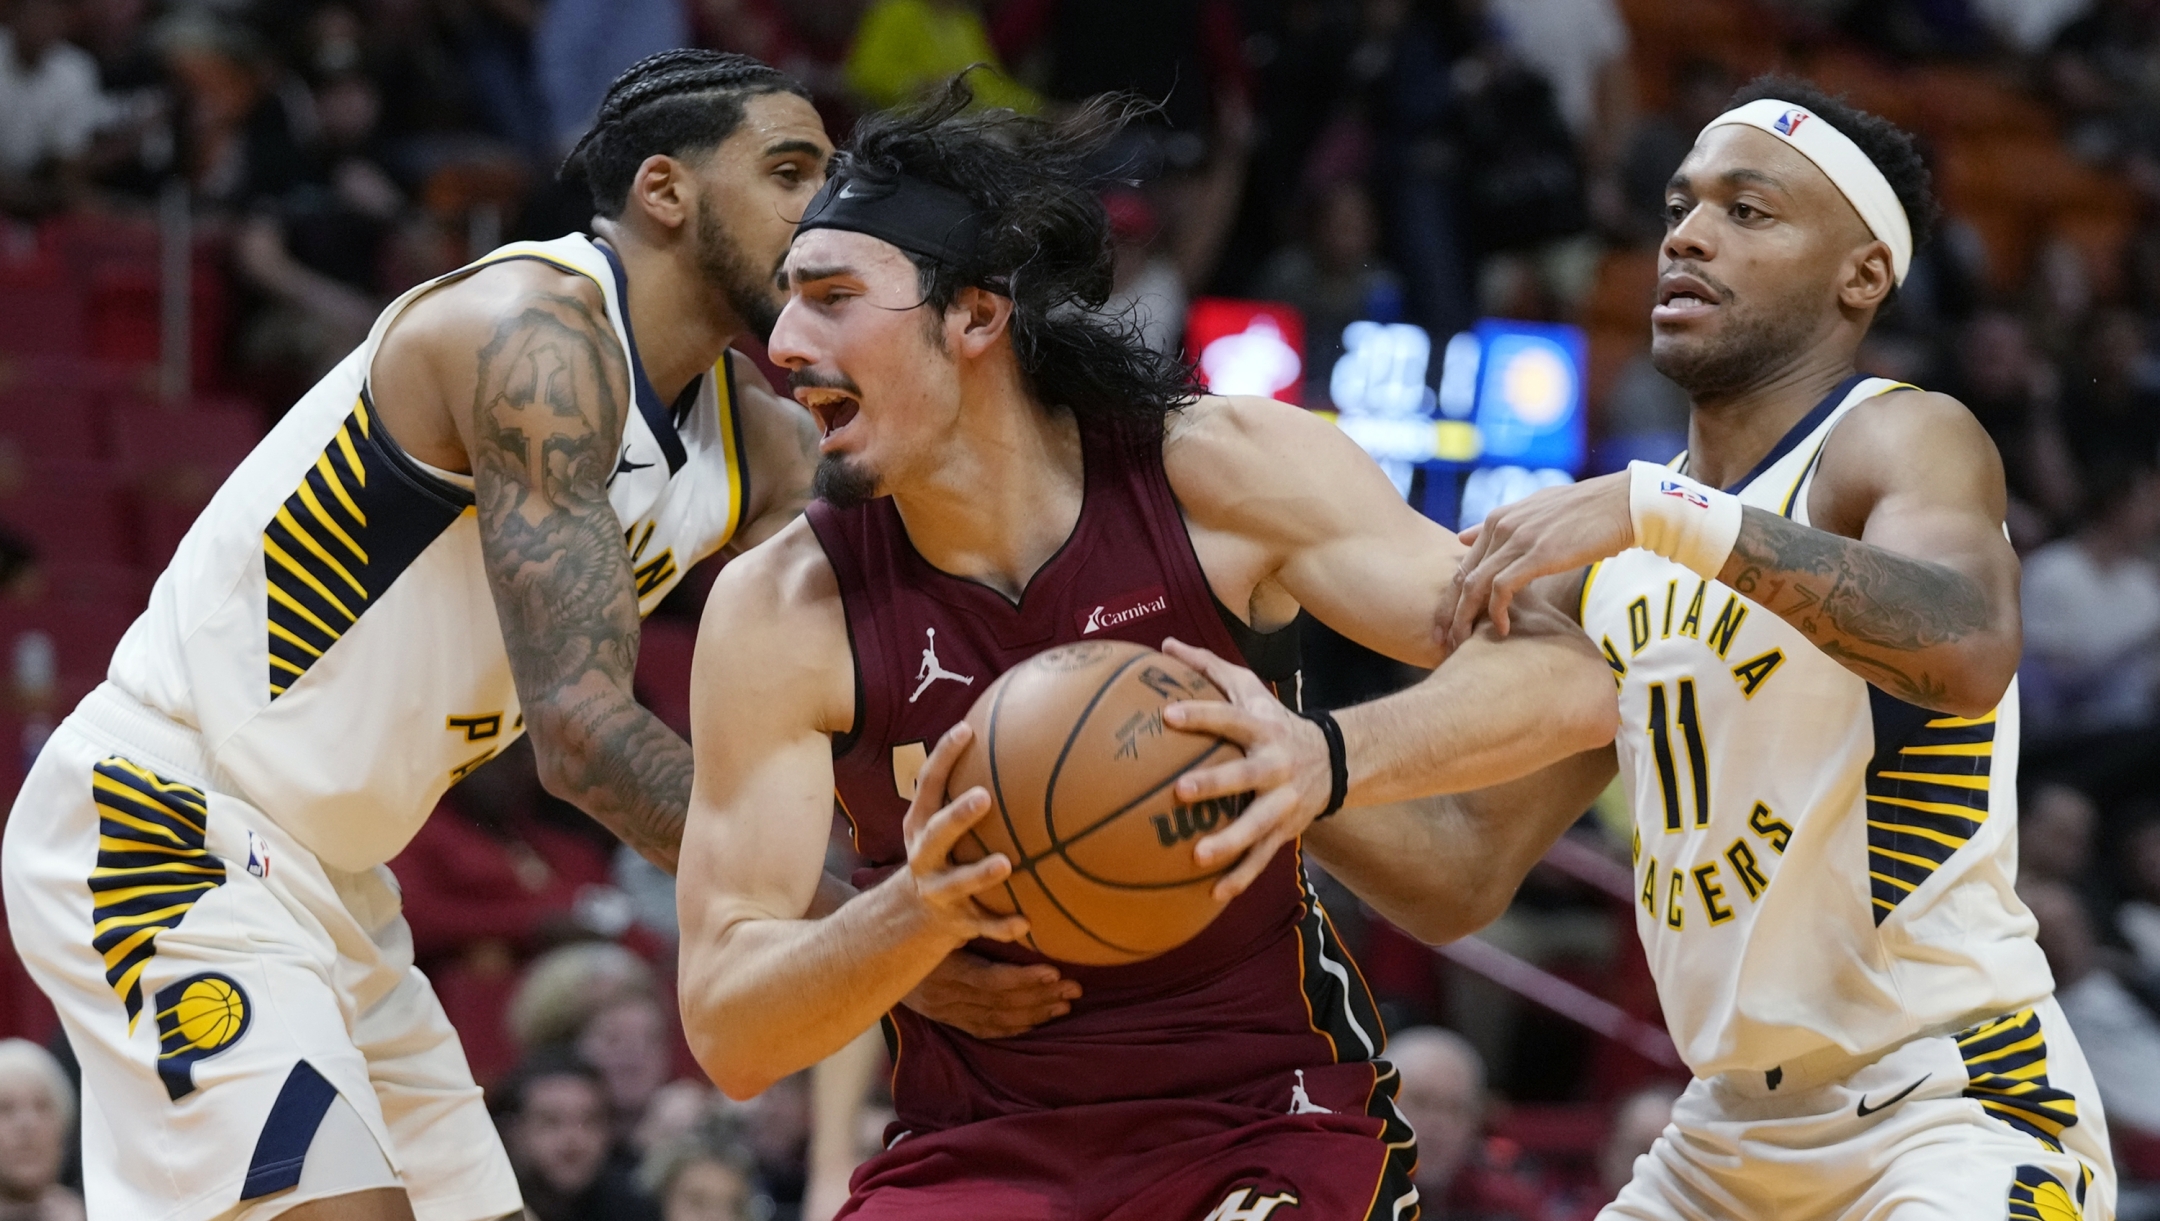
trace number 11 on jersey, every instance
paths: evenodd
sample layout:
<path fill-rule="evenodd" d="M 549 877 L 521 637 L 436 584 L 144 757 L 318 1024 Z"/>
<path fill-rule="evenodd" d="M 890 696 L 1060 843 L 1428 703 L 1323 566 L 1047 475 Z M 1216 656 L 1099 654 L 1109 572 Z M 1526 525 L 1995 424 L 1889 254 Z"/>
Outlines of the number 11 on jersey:
<path fill-rule="evenodd" d="M 1668 695 L 1665 683 L 1648 684 L 1649 709 L 1648 726 L 1662 795 L 1666 830 L 1674 833 L 1683 829 L 1681 801 L 1675 755 L 1668 723 Z M 1685 740 L 1694 802 L 1694 827 L 1702 828 L 1710 825 L 1706 753 L 1702 741 L 1694 678 L 1680 678 L 1677 683 L 1677 705 L 1669 719 L 1677 721 Z"/>

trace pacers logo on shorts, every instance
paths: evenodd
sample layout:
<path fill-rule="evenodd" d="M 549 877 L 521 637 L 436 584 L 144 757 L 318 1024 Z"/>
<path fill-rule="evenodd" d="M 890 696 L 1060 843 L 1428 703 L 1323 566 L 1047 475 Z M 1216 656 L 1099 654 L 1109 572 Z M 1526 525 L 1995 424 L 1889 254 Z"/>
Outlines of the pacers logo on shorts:
<path fill-rule="evenodd" d="M 243 1037 L 251 1020 L 251 1004 L 244 990 L 230 978 L 213 972 L 188 977 L 159 991 L 156 996 L 156 1018 L 160 1040 L 158 1072 L 175 1102 L 195 1090 L 191 1069 L 198 1062 L 223 1051 Z"/>

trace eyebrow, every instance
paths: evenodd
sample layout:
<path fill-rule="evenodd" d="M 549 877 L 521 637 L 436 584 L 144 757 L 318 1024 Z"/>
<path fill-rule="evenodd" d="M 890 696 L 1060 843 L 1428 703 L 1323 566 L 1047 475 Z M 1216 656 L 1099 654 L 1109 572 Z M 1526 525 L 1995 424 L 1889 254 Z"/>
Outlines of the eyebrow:
<path fill-rule="evenodd" d="M 844 276 L 854 276 L 858 274 L 852 267 L 841 265 L 801 267 L 793 269 L 789 272 L 790 281 L 797 286 L 809 282 Z"/>
<path fill-rule="evenodd" d="M 811 141 L 799 139 L 790 139 L 776 142 L 764 148 L 764 155 L 769 157 L 790 153 L 800 153 L 809 155 L 822 163 L 826 155 L 825 150 Z"/>
<path fill-rule="evenodd" d="M 1747 168 L 1740 168 L 1727 171 L 1717 176 L 1719 180 L 1729 185 L 1752 184 L 1783 192 L 1789 189 L 1784 181 L 1761 171 Z M 1668 181 L 1665 188 L 1667 192 L 1692 190 L 1692 180 L 1688 175 L 1676 172 Z"/>

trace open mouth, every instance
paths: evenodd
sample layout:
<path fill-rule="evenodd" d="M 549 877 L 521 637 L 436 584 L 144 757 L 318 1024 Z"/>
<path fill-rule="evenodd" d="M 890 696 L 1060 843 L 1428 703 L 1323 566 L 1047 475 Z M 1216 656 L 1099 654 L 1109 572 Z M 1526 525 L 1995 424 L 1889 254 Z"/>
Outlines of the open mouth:
<path fill-rule="evenodd" d="M 1722 302 L 1721 297 L 1702 280 L 1687 274 L 1674 274 L 1662 279 L 1658 287 L 1657 302 L 1653 312 L 1653 321 L 1677 321 L 1700 316 L 1718 307 Z"/>
<path fill-rule="evenodd" d="M 845 391 L 823 387 L 805 387 L 795 390 L 795 398 L 816 417 L 825 442 L 830 443 L 856 416 L 860 408 L 859 400 Z"/>

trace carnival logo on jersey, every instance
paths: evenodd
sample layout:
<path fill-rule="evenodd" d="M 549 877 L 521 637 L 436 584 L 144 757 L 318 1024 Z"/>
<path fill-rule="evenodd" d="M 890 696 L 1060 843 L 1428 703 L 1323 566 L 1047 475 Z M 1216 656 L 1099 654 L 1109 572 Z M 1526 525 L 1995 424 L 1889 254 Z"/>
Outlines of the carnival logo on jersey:
<path fill-rule="evenodd" d="M 1666 480 L 1661 483 L 1660 490 L 1661 494 L 1681 499 L 1699 509 L 1708 509 L 1709 502 L 1706 496 L 1682 483 L 1670 480 Z"/>
<path fill-rule="evenodd" d="M 1774 122 L 1773 126 L 1781 134 L 1789 138 L 1793 137 L 1797 130 L 1810 116 L 1807 112 L 1796 108 L 1788 111 Z"/>
<path fill-rule="evenodd" d="M 1160 585 L 1141 590 L 1122 594 L 1086 612 L 1075 616 L 1082 635 L 1090 634 L 1136 621 L 1167 610 L 1167 594 Z"/>

